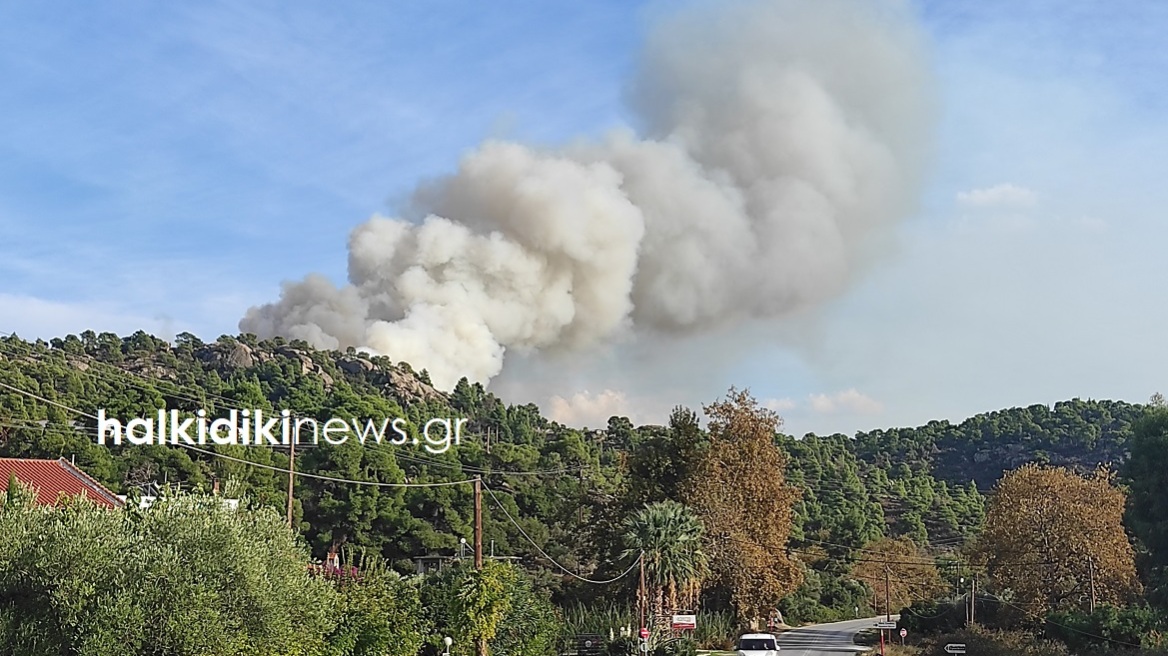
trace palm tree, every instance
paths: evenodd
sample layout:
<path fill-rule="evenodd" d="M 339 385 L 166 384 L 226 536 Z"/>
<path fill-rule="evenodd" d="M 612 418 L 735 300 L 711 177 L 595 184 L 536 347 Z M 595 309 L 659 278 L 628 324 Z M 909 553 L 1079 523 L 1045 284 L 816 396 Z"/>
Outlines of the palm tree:
<path fill-rule="evenodd" d="M 626 531 L 624 537 L 627 548 L 622 555 L 626 558 L 644 554 L 644 565 L 650 610 L 658 625 L 668 626 L 670 616 L 665 611 L 694 610 L 702 582 L 706 576 L 708 561 L 701 547 L 704 528 L 695 514 L 687 507 L 675 501 L 668 500 L 647 505 L 625 522 Z"/>

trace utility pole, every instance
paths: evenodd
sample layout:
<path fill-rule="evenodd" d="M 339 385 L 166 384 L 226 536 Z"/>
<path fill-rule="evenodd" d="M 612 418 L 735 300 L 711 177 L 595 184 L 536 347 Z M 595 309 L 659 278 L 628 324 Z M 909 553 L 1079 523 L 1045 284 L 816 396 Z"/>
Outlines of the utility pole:
<path fill-rule="evenodd" d="M 294 528 L 293 521 L 293 495 L 294 487 L 295 455 L 295 448 L 296 436 L 294 435 L 290 445 L 288 486 L 287 501 L 287 521 L 290 529 Z"/>
<path fill-rule="evenodd" d="M 965 603 L 965 626 L 968 626 L 969 622 L 969 603 L 967 600 Z M 965 587 L 965 577 L 961 577 L 957 583 L 957 591 L 960 592 L 962 587 Z M 965 596 L 963 593 L 961 596 Z"/>
<path fill-rule="evenodd" d="M 1090 611 L 1092 614 L 1095 612 L 1097 599 L 1096 597 L 1095 574 L 1094 558 L 1088 558 L 1089 569 L 1090 591 Z"/>
<path fill-rule="evenodd" d="M 887 564 L 885 566 L 885 599 L 886 621 L 890 621 L 890 570 Z"/>
<path fill-rule="evenodd" d="M 483 566 L 482 527 L 482 481 L 481 477 L 477 477 L 474 481 L 474 550 L 475 566 L 476 570 L 481 570 Z"/>
<path fill-rule="evenodd" d="M 976 607 L 977 585 L 977 578 L 975 574 L 971 582 L 972 587 L 971 587 L 970 612 L 970 624 L 976 624 Z"/>
<path fill-rule="evenodd" d="M 474 480 L 474 562 L 476 570 L 481 570 L 483 566 L 482 529 L 482 478 L 477 476 Z M 476 641 L 476 656 L 488 656 L 486 639 L 480 636 Z"/>
<path fill-rule="evenodd" d="M 645 578 L 644 553 L 642 552 L 640 559 L 640 576 L 638 600 L 639 602 L 639 608 L 640 628 L 646 628 L 646 591 Z"/>

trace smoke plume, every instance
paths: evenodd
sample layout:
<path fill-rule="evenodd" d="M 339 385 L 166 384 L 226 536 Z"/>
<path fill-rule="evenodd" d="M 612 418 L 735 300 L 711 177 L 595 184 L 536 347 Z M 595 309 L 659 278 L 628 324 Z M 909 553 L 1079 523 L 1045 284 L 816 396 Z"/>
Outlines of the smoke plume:
<path fill-rule="evenodd" d="M 904 7 L 868 0 L 736 1 L 691 9 L 657 26 L 648 39 L 629 97 L 640 128 L 551 150 L 498 141 L 486 142 L 465 156 L 453 175 L 418 186 L 398 218 L 376 216 L 354 229 L 349 240 L 349 283 L 339 288 L 316 274 L 286 285 L 278 302 L 252 308 L 239 325 L 243 332 L 303 339 L 321 348 L 362 347 L 429 371 L 436 386 L 448 388 L 463 376 L 483 383 L 501 372 L 507 350 L 529 353 L 584 348 L 620 339 L 703 332 L 751 318 L 777 317 L 836 297 L 864 268 L 892 226 L 912 209 L 922 169 L 930 111 L 921 39 Z"/>

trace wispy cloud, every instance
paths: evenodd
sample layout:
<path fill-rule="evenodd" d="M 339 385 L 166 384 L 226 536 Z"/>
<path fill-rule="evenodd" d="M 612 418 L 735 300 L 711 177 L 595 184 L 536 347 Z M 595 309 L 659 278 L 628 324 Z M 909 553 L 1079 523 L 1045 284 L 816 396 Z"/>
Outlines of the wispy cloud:
<path fill-rule="evenodd" d="M 882 413 L 884 409 L 883 404 L 867 395 L 855 389 L 851 389 L 831 394 L 814 394 L 810 396 L 809 403 L 810 408 L 813 412 L 821 414 L 844 414 L 877 415 Z"/>
<path fill-rule="evenodd" d="M 975 208 L 1013 209 L 1034 207 L 1038 202 L 1038 193 L 1028 188 L 1008 183 L 1003 183 L 991 187 L 974 189 L 957 193 L 957 201 L 962 205 Z"/>
<path fill-rule="evenodd" d="M 776 399 L 767 399 L 762 402 L 761 405 L 766 408 L 779 413 L 787 412 L 796 409 L 799 405 L 797 401 L 789 398 L 778 398 Z"/>

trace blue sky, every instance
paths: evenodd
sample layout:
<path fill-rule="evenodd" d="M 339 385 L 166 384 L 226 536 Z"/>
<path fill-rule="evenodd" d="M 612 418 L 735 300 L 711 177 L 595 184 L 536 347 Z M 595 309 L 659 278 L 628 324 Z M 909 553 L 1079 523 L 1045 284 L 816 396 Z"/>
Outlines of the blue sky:
<path fill-rule="evenodd" d="M 623 88 L 647 24 L 670 3 L 587 2 L 186 3 L 7 3 L 0 15 L 0 330 L 44 338 L 87 329 L 172 334 L 186 329 L 208 338 L 233 331 L 247 307 L 276 298 L 280 282 L 315 270 L 343 281 L 348 231 L 375 212 L 386 212 L 421 179 L 451 171 L 461 154 L 489 136 L 552 144 L 627 124 Z M 710 401 L 732 384 L 747 386 L 786 417 L 790 431 L 823 433 L 955 419 L 1006 406 L 1053 402 L 1074 396 L 1142 401 L 1159 389 L 1168 360 L 1168 309 L 1160 299 L 1168 267 L 1163 256 L 1168 141 L 1167 48 L 1168 4 L 1148 1 L 929 0 L 916 5 L 930 39 L 941 107 L 935 159 L 919 211 L 900 226 L 898 252 L 840 300 L 807 317 L 749 329 L 758 334 L 699 385 L 651 386 L 635 373 L 556 386 L 554 400 L 508 380 L 501 387 L 511 401 L 534 401 L 564 417 L 595 425 L 611 411 L 653 421 L 671 404 Z M 699 376 L 678 364 L 678 376 Z"/>

